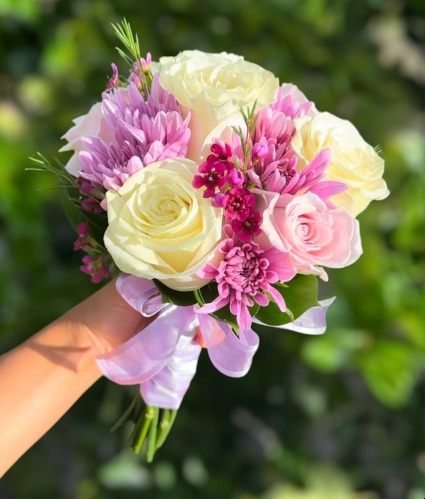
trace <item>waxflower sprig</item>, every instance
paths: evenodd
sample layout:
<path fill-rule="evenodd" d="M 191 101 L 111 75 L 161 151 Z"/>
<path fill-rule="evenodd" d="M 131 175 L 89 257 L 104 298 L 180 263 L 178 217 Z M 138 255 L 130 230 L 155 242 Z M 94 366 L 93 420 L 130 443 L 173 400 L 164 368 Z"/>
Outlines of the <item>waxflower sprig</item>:
<path fill-rule="evenodd" d="M 68 180 L 71 220 L 78 234 L 74 249 L 85 251 L 81 268 L 95 283 L 119 271 L 116 288 L 129 305 L 145 316 L 158 316 L 148 327 L 116 351 L 96 359 L 103 374 L 116 383 L 139 385 L 139 393 L 116 427 L 128 420 L 135 423 L 129 444 L 138 452 L 145 447 L 149 462 L 165 440 L 192 379 L 201 350 L 206 349 L 212 364 L 226 376 L 243 377 L 249 370 L 261 336 L 271 327 L 309 334 L 322 334 L 326 328 L 326 313 L 334 298 L 318 300 L 319 282 L 328 280 L 327 268 L 342 268 L 355 262 L 362 253 L 358 216 L 372 200 L 384 199 L 389 193 L 382 176 L 385 164 L 375 149 L 364 141 L 352 123 L 320 110 L 293 84 L 280 83 L 274 74 L 236 54 L 190 51 L 153 61 L 149 53 L 143 59 L 138 40 L 125 20 L 114 29 L 125 50 L 118 50 L 130 67 L 124 78 L 115 63 L 100 100 L 62 137 L 68 142 L 60 151 L 74 151 L 69 161 L 58 170 Z"/>

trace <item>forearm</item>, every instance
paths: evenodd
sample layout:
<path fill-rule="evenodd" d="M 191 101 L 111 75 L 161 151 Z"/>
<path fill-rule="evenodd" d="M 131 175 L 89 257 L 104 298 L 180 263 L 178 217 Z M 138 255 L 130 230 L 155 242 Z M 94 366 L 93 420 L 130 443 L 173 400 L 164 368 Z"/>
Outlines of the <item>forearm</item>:
<path fill-rule="evenodd" d="M 0 478 L 14 462 L 57 422 L 61 417 L 74 403 L 101 375 L 96 365 L 95 356 L 115 349 L 149 324 L 154 318 L 146 318 L 127 304 L 116 290 L 115 282 L 111 282 L 18 347 L 0 357 Z"/>
<path fill-rule="evenodd" d="M 79 324 L 66 315 L 51 324 L 12 351 L 0 357 L 0 478 L 14 462 L 57 422 L 60 418 L 74 403 L 101 375 L 94 360 L 95 352 L 89 337 L 81 333 Z"/>

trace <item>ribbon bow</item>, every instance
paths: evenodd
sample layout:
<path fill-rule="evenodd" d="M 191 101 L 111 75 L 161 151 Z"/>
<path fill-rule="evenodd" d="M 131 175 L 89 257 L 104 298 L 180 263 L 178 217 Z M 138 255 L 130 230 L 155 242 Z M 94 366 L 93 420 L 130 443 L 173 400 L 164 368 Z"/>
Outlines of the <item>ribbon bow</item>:
<path fill-rule="evenodd" d="M 168 409 L 178 409 L 196 371 L 198 359 L 203 345 L 207 350 L 212 364 L 222 373 L 231 377 L 242 377 L 249 371 L 253 357 L 259 345 L 259 336 L 251 329 L 240 331 L 237 336 L 229 325 L 208 315 L 198 314 L 195 306 L 184 307 L 162 302 L 162 298 L 152 281 L 121 273 L 116 282 L 116 289 L 129 305 L 146 317 L 151 317 L 158 313 L 158 317 L 148 326 L 124 344 L 108 354 L 97 356 L 96 361 L 103 374 L 108 378 L 118 384 L 139 384 L 141 394 L 147 405 Z M 309 334 L 320 334 L 324 332 L 326 311 L 333 298 L 308 311 L 292 323 L 280 327 Z"/>

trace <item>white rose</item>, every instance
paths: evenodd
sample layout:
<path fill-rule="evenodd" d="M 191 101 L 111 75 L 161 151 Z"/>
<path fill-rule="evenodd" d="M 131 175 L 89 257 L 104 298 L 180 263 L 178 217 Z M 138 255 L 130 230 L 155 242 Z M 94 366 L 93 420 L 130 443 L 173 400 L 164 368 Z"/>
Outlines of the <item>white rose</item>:
<path fill-rule="evenodd" d="M 252 106 L 257 100 L 257 108 L 267 104 L 273 100 L 279 84 L 277 78 L 270 72 L 253 63 L 245 61 L 243 57 L 228 53 L 212 54 L 199 51 L 185 51 L 174 57 L 162 57 L 156 67 L 160 74 L 160 85 L 174 96 L 186 112 L 192 110 L 192 116 L 190 126 L 192 135 L 188 157 L 197 161 L 205 139 L 210 132 L 221 122 L 234 113 L 239 111 L 241 107 Z"/>
<path fill-rule="evenodd" d="M 294 150 L 300 159 L 299 163 L 302 167 L 312 160 L 319 151 L 325 148 L 331 148 L 331 162 L 326 171 L 326 179 L 343 182 L 349 188 L 344 192 L 331 197 L 331 201 L 337 206 L 347 209 L 355 217 L 364 210 L 372 200 L 380 200 L 386 198 L 389 193 L 385 182 L 382 177 L 384 170 L 384 161 L 376 152 L 373 147 L 366 143 L 352 123 L 324 111 L 311 117 L 303 117 L 296 120 L 297 133 L 292 142 Z"/>
<path fill-rule="evenodd" d="M 74 125 L 62 136 L 68 143 L 59 150 L 59 152 L 74 150 L 75 152 L 66 165 L 66 171 L 77 177 L 82 168 L 82 165 L 79 156 L 79 152 L 83 150 L 84 146 L 81 137 L 98 137 L 108 142 L 114 142 L 113 132 L 107 126 L 103 117 L 102 110 L 102 103 L 98 102 L 92 106 L 88 113 L 73 120 Z"/>
<path fill-rule="evenodd" d="M 111 191 L 107 192 L 107 208 L 109 225 L 105 233 L 105 245 L 118 267 L 124 272 L 140 277 L 158 279 L 170 288 L 185 291 L 198 288 L 208 282 L 195 275 L 205 262 L 215 256 L 215 250 L 222 237 L 222 210 L 213 207 L 209 199 L 203 199 L 202 190 L 192 188 L 192 180 L 197 171 L 197 164 L 187 159 L 167 159 L 149 165 L 133 174 L 117 192 Z"/>

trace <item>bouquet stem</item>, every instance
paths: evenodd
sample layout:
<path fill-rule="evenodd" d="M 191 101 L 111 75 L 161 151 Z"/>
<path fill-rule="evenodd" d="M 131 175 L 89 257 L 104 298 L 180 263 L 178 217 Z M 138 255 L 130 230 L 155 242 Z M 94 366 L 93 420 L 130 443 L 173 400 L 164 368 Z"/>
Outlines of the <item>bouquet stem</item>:
<path fill-rule="evenodd" d="M 147 442 L 146 453 L 146 459 L 148 463 L 152 462 L 156 452 L 164 443 L 171 429 L 177 414 L 177 410 L 163 409 L 157 407 L 144 404 L 139 394 L 137 394 L 132 401 L 130 405 L 111 428 L 112 433 L 129 421 L 134 421 L 134 427 L 129 439 L 130 446 L 133 448 L 135 454 L 139 454 L 145 441 Z"/>

